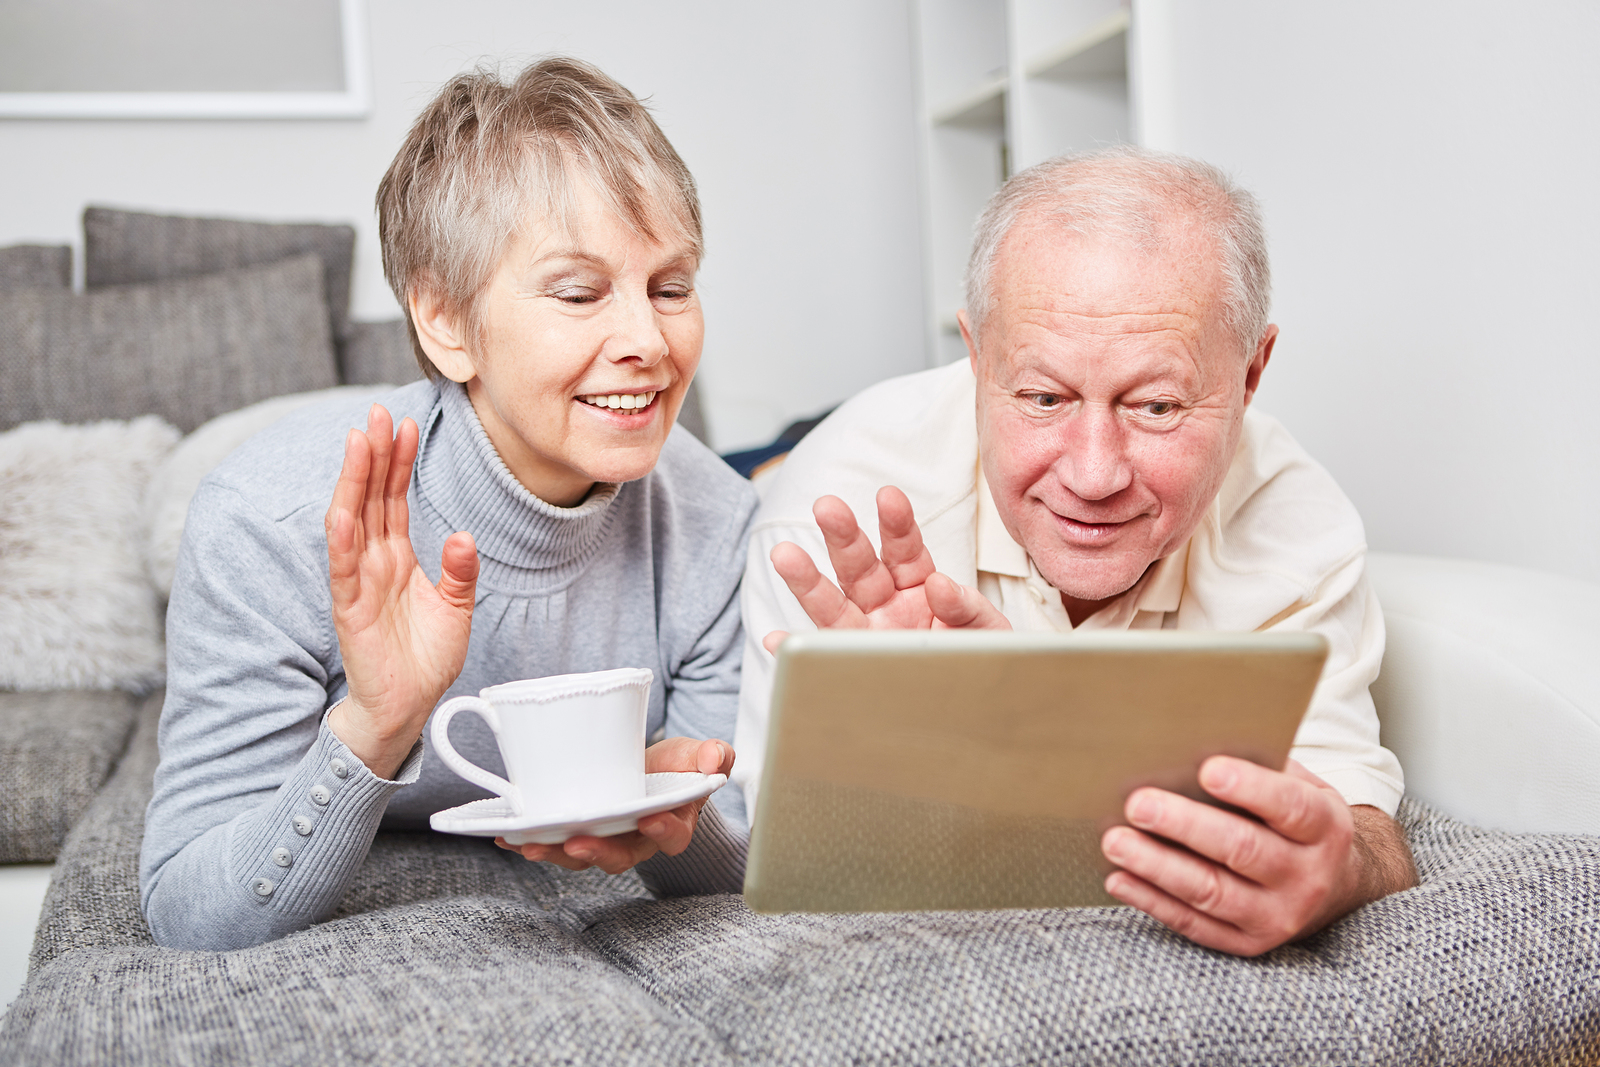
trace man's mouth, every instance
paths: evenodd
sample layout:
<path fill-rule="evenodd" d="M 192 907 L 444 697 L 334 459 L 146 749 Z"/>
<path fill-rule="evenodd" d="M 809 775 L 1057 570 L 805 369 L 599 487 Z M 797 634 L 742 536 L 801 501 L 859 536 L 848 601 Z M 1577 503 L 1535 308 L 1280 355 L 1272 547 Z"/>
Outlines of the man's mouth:
<path fill-rule="evenodd" d="M 577 400 L 595 407 L 626 411 L 635 411 L 649 407 L 657 396 L 659 392 L 654 390 L 638 393 L 617 393 L 580 395 Z"/>
<path fill-rule="evenodd" d="M 1069 539 L 1087 544 L 1101 543 L 1111 538 L 1127 525 L 1127 521 L 1111 522 L 1087 522 L 1057 514 L 1058 523 Z"/>

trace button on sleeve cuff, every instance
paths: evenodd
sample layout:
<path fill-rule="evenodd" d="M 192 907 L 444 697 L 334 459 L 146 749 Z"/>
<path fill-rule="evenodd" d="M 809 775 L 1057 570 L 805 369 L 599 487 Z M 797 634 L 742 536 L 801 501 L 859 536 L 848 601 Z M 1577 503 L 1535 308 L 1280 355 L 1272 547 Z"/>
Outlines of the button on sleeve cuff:
<path fill-rule="evenodd" d="M 236 828 L 232 841 L 232 867 L 240 885 L 247 886 L 258 905 L 279 915 L 267 924 L 278 929 L 274 936 L 300 929 L 327 916 L 336 907 L 365 858 L 391 795 L 420 777 L 423 745 L 418 741 L 392 781 L 375 776 L 330 730 L 325 715 L 315 743 L 277 792 L 270 806 Z"/>

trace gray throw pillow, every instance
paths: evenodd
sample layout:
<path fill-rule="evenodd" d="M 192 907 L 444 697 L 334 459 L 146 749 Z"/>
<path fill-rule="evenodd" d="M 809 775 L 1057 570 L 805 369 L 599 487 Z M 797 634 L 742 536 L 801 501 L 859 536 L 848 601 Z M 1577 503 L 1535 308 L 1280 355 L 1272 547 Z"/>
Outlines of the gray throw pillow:
<path fill-rule="evenodd" d="M 51 419 L 74 423 L 155 413 L 186 432 L 217 415 L 274 396 L 330 387 L 337 381 L 322 287 L 322 267 L 316 256 L 305 255 L 271 265 L 170 282 L 109 288 L 83 294 L 41 288 L 0 293 L 0 366 L 5 368 L 4 388 L 0 390 L 0 431 L 30 420 Z"/>
<path fill-rule="evenodd" d="M 31 288 L 68 288 L 71 283 L 71 246 L 52 246 L 29 244 L 20 244 L 0 249 L 0 290 Z"/>
<path fill-rule="evenodd" d="M 423 373 L 416 359 L 404 318 L 374 322 L 351 322 L 349 333 L 342 348 L 342 380 L 347 384 L 403 384 L 420 379 Z"/>
<path fill-rule="evenodd" d="M 355 230 L 351 226 L 308 223 L 276 223 L 154 214 L 91 206 L 84 213 L 86 288 L 186 278 L 236 268 L 266 265 L 303 253 L 315 254 L 322 263 L 324 294 L 334 343 L 342 342 L 347 332 Z"/>

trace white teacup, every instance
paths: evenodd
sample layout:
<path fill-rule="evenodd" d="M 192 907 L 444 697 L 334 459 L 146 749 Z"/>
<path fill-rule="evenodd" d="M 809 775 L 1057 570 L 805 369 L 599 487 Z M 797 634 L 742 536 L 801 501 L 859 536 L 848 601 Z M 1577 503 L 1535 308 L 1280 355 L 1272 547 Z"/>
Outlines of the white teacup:
<path fill-rule="evenodd" d="M 431 728 L 434 748 L 456 774 L 510 801 L 518 815 L 562 817 L 600 811 L 645 798 L 644 744 L 648 702 L 654 672 L 646 668 L 627 668 L 517 681 L 485 688 L 476 696 L 460 696 L 445 702 L 434 715 Z M 451 718 L 463 711 L 475 712 L 492 728 L 510 781 L 467 761 L 452 747 L 447 733 Z"/>

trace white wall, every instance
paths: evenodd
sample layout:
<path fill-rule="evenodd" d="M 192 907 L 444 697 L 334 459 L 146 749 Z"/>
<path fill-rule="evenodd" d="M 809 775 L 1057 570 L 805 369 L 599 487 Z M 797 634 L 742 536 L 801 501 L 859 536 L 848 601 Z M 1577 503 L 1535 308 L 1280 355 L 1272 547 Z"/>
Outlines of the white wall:
<path fill-rule="evenodd" d="M 1136 11 L 1147 50 L 1137 106 L 1146 142 L 1205 158 L 1232 171 L 1264 200 L 1274 259 L 1276 320 L 1284 331 L 1259 397 L 1335 475 L 1362 510 L 1374 548 L 1457 555 L 1534 566 L 1600 581 L 1600 179 L 1600 7 L 1591 0 L 1350 0 L 1337 4 L 1282 3 L 1271 0 L 1138 0 Z"/>
<path fill-rule="evenodd" d="M 623 0 L 602 5 L 500 0 L 455 4 L 423 0 L 369 0 L 375 107 L 362 121 L 0 121 L 0 163 L 6 172 L 0 206 L 0 242 L 77 240 L 80 211 L 89 202 L 192 213 L 350 221 L 359 227 L 354 304 L 357 318 L 386 318 L 399 313 L 382 279 L 371 206 L 376 184 L 414 115 L 442 81 L 484 56 L 528 57 L 557 50 L 591 59 L 641 96 L 652 96 L 658 119 L 701 183 L 709 254 L 700 280 L 709 325 L 701 379 L 715 443 L 726 449 L 764 442 L 788 421 L 830 405 L 877 380 L 923 366 L 913 84 L 907 7 L 896 1 L 816 0 L 802 6 L 705 0 L 687 6 Z"/>

